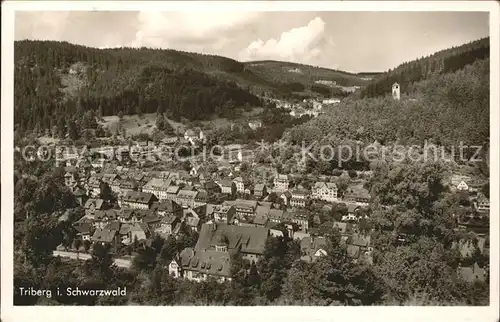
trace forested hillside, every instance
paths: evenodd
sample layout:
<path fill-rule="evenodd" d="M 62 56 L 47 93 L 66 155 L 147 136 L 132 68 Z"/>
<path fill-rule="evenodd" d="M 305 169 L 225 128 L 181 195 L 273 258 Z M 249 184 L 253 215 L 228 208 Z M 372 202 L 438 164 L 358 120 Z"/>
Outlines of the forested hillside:
<path fill-rule="evenodd" d="M 445 74 L 459 70 L 479 59 L 484 59 L 489 58 L 489 38 L 484 38 L 464 45 L 444 50 L 428 56 L 410 62 L 406 62 L 391 70 L 374 78 L 368 85 L 364 87 L 361 93 L 361 97 L 374 97 L 386 95 L 391 92 L 392 85 L 396 82 L 400 84 L 401 92 L 404 93 L 408 91 L 411 84 L 432 77 L 436 74 Z"/>
<path fill-rule="evenodd" d="M 207 118 L 213 115 L 222 116 L 235 107 L 252 106 L 261 106 L 262 102 L 257 95 L 274 94 L 282 96 L 290 95 L 294 91 L 301 91 L 281 80 L 271 79 L 255 73 L 248 65 L 224 57 L 183 52 L 179 51 L 142 48 L 97 49 L 63 42 L 26 40 L 15 42 L 15 123 L 19 131 L 37 129 L 51 129 L 55 126 L 64 126 L 68 119 L 82 117 L 86 111 L 92 110 L 95 115 L 102 116 L 117 115 L 121 112 L 125 115 L 164 111 L 171 119 L 178 120 L 182 117 L 193 120 Z M 343 75 L 340 72 L 322 69 L 322 79 L 330 74 Z M 298 85 L 308 85 L 306 81 L 314 82 L 310 77 Z M 351 79 L 357 79 L 356 75 L 351 75 Z"/>
<path fill-rule="evenodd" d="M 290 130 L 287 137 L 293 141 L 320 142 L 326 140 L 337 144 L 342 140 L 359 140 L 367 143 L 377 141 L 383 144 L 396 143 L 422 145 L 425 139 L 444 146 L 458 146 L 462 141 L 464 145 L 481 145 L 488 141 L 489 135 L 489 59 L 478 61 L 452 73 L 434 75 L 428 79 L 413 84 L 407 87 L 408 95 L 404 96 L 398 101 L 388 97 L 367 98 L 360 100 L 346 100 L 329 109 L 328 113 Z"/>
<path fill-rule="evenodd" d="M 220 57 L 190 54 L 168 50 L 136 49 L 116 49 L 102 50 L 58 42 L 22 41 L 15 44 L 15 123 L 21 131 L 36 128 L 51 128 L 73 117 L 82 117 L 85 111 L 92 110 L 101 116 L 122 114 L 135 114 L 155 112 L 159 109 L 164 111 L 175 120 L 184 117 L 191 119 L 199 119 L 215 113 L 220 113 L 237 105 L 251 104 L 258 107 L 261 103 L 260 99 L 234 83 L 211 77 L 207 72 L 211 70 L 220 70 L 228 73 L 242 71 L 243 65 L 233 60 Z"/>
<path fill-rule="evenodd" d="M 363 85 L 366 83 L 358 75 L 338 70 L 334 70 L 320 67 L 288 62 L 265 60 L 267 61 L 253 61 L 244 63 L 246 69 L 251 70 L 254 74 L 258 75 L 267 80 L 280 83 L 287 83 L 298 82 L 306 85 L 315 81 L 323 80 L 336 82 L 337 85 L 346 86 Z"/>

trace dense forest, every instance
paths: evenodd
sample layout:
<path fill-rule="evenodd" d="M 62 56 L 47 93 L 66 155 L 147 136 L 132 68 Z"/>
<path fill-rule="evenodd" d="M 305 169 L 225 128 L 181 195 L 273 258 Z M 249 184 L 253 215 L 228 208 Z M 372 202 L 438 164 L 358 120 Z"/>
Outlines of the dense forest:
<path fill-rule="evenodd" d="M 162 110 L 175 120 L 180 118 L 197 119 L 219 113 L 238 105 L 250 104 L 254 106 L 261 106 L 260 99 L 239 86 L 234 82 L 223 81 L 210 76 L 207 72 L 212 69 L 222 70 L 227 72 L 242 71 L 242 65 L 235 61 L 219 57 L 189 54 L 168 50 L 134 49 L 117 49 L 101 50 L 59 42 L 22 41 L 15 44 L 15 123 L 20 131 L 30 130 L 36 127 L 48 129 L 69 119 L 81 118 L 86 111 L 91 110 L 98 116 L 150 113 Z"/>
<path fill-rule="evenodd" d="M 246 69 L 250 70 L 256 74 L 261 76 L 266 79 L 280 83 L 291 82 L 298 82 L 304 84 L 311 83 L 318 80 L 331 81 L 335 82 L 339 85 L 344 86 L 352 86 L 356 85 L 360 86 L 366 83 L 358 75 L 343 71 L 314 66 L 288 62 L 267 60 L 263 61 L 253 61 L 244 63 Z"/>
<path fill-rule="evenodd" d="M 211 116 L 223 116 L 236 107 L 250 106 L 263 106 L 259 96 L 271 93 L 286 97 L 292 95 L 298 89 L 284 79 L 277 80 L 259 76 L 252 67 L 228 58 L 170 50 L 139 48 L 99 49 L 76 45 L 65 42 L 43 41 L 25 41 L 15 42 L 15 122 L 17 130 L 21 132 L 36 129 L 51 129 L 55 126 L 63 126 L 70 119 L 78 119 L 90 110 L 97 116 L 141 114 L 161 111 L 174 120 L 178 120 L 182 117 L 192 120 L 205 119 Z M 325 87 L 315 86 L 311 90 L 317 94 L 328 96 L 334 92 Z M 299 92 L 306 87 L 310 88 L 316 78 L 308 76 L 307 81 L 301 80 Z M 341 72 L 315 68 L 321 71 L 320 77 L 325 77 L 330 74 L 343 75 Z M 353 75 L 345 74 L 351 79 L 360 79 Z M 281 74 L 296 74 L 289 72 L 282 72 Z M 335 94 L 342 95 L 341 90 Z"/>
<path fill-rule="evenodd" d="M 444 74 L 457 71 L 479 59 L 485 59 L 489 58 L 489 38 L 484 38 L 461 46 L 448 49 L 432 54 L 432 55 L 401 64 L 393 70 L 391 70 L 374 78 L 371 82 L 362 89 L 361 97 L 374 97 L 386 95 L 391 92 L 392 86 L 396 82 L 400 84 L 401 92 L 404 93 L 408 91 L 412 83 L 430 78 L 437 74 Z"/>
<path fill-rule="evenodd" d="M 477 61 L 456 72 L 435 75 L 425 80 L 411 84 L 407 89 L 408 95 L 402 96 L 401 100 L 394 100 L 390 97 L 365 98 L 361 100 L 347 99 L 331 108 L 327 113 L 289 131 L 286 136 L 291 142 L 329 142 L 336 146 L 346 140 L 361 141 L 369 144 L 377 141 L 383 145 L 398 143 L 405 145 L 415 144 L 422 146 L 426 140 L 431 143 L 449 147 L 453 146 L 458 147 L 461 141 L 465 145 L 483 145 L 489 141 L 489 59 Z"/>

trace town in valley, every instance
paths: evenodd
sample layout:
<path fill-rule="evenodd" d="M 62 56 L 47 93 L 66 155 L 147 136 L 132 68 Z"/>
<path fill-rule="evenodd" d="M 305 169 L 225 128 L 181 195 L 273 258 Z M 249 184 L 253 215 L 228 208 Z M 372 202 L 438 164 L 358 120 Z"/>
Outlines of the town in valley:
<path fill-rule="evenodd" d="M 489 180 L 489 34 L 403 61 L 398 59 L 385 71 L 373 62 L 374 69 L 356 73 L 283 59 L 233 59 L 216 55 L 148 46 L 105 48 L 58 39 L 47 40 L 16 38 L 14 64 L 14 305 L 485 305 L 489 305 L 489 223 L 490 209 Z M 330 23 L 326 17 L 313 19 L 300 28 L 313 29 Z M 104 290 L 100 292 L 65 294 L 67 290 Z M 25 294 L 30 289 L 43 291 Z"/>

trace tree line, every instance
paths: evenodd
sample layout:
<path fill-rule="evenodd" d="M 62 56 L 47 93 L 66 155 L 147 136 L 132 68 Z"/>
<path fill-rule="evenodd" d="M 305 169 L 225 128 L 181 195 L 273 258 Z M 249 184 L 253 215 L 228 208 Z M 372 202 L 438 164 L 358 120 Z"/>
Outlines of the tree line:
<path fill-rule="evenodd" d="M 68 120 L 80 119 L 86 111 L 92 110 L 96 116 L 149 113 L 162 109 L 174 120 L 178 120 L 182 117 L 189 119 L 201 119 L 226 113 L 228 109 L 248 104 L 261 107 L 262 101 L 234 81 L 223 80 L 209 75 L 213 70 L 235 72 L 244 67 L 238 62 L 220 57 L 184 53 L 171 50 L 135 49 L 98 49 L 74 45 L 64 42 L 28 41 L 15 42 L 15 82 L 14 115 L 16 128 L 20 131 L 30 131 L 36 128 L 47 129 L 63 124 Z"/>
<path fill-rule="evenodd" d="M 371 82 L 364 87 L 361 92 L 361 97 L 373 97 L 382 96 L 392 92 L 392 84 L 399 83 L 402 94 L 407 91 L 411 84 L 431 77 L 435 74 L 442 74 L 451 73 L 461 69 L 475 61 L 489 58 L 489 38 L 484 38 L 479 40 L 457 47 L 438 52 L 429 56 L 403 63 L 394 69 L 374 78 Z"/>
<path fill-rule="evenodd" d="M 489 60 L 481 60 L 453 73 L 441 74 L 411 85 L 408 90 L 410 94 L 402 96 L 401 100 L 394 100 L 390 97 L 382 97 L 358 99 L 346 99 L 330 108 L 326 113 L 286 132 L 284 137 L 293 143 L 301 144 L 302 140 L 309 144 L 316 141 L 318 147 L 322 144 L 330 144 L 335 147 L 348 141 L 362 142 L 366 144 L 377 142 L 383 145 L 390 145 L 394 144 L 423 146 L 425 141 L 441 146 L 458 148 L 461 143 L 470 146 L 486 144 L 489 140 Z"/>

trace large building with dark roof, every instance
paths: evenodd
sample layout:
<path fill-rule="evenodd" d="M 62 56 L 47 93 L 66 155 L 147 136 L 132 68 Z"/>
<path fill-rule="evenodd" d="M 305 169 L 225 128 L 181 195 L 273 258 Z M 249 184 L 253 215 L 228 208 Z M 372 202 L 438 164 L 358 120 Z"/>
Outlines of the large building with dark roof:
<path fill-rule="evenodd" d="M 169 266 L 169 274 L 175 278 L 183 276 L 185 278 L 189 280 L 198 282 L 213 278 L 220 282 L 229 281 L 231 280 L 231 260 L 229 252 L 224 252 L 209 250 L 195 250 L 191 248 L 185 248 L 181 253 L 179 257 L 179 262 L 173 259 Z"/>
<path fill-rule="evenodd" d="M 154 202 L 159 200 L 154 194 L 150 193 L 130 191 L 123 196 L 121 201 L 121 205 L 124 206 L 137 209 L 149 209 Z"/>

